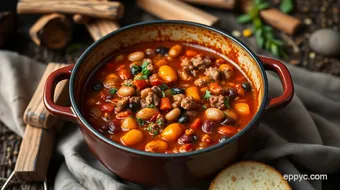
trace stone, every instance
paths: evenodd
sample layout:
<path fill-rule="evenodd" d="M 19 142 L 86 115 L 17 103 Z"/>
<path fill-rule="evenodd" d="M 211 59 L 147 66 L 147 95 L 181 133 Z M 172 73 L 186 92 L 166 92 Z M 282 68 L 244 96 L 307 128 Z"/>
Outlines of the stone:
<path fill-rule="evenodd" d="M 328 56 L 332 56 L 339 55 L 340 53 L 340 33 L 331 29 L 320 29 L 313 32 L 313 33 L 310 38 L 309 41 L 310 48 L 316 52 L 322 55 Z"/>

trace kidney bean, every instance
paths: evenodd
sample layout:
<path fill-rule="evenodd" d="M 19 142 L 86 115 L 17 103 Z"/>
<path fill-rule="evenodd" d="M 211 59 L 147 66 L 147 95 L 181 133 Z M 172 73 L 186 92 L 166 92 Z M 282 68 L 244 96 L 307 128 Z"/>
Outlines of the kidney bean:
<path fill-rule="evenodd" d="M 213 121 L 209 120 L 205 120 L 203 123 L 202 127 L 202 131 L 206 133 L 210 133 L 208 134 L 212 133 L 215 127 L 215 123 Z"/>
<path fill-rule="evenodd" d="M 185 134 L 181 136 L 178 140 L 178 144 L 185 144 L 192 143 L 194 141 L 194 137 L 192 136 L 190 136 Z"/>
<path fill-rule="evenodd" d="M 174 58 L 180 55 L 181 54 L 183 49 L 181 45 L 174 45 L 169 51 L 169 55 Z"/>
<path fill-rule="evenodd" d="M 232 100 L 236 98 L 237 97 L 237 93 L 234 89 L 231 88 L 227 89 L 225 92 L 224 90 L 224 95 L 227 96 Z"/>
<path fill-rule="evenodd" d="M 107 128 L 109 133 L 111 134 L 115 134 L 121 131 L 119 124 L 115 122 L 111 121 L 112 122 L 107 122 L 109 123 L 105 124 Z"/>
<path fill-rule="evenodd" d="M 169 52 L 169 48 L 161 46 L 157 48 L 156 47 L 156 51 L 155 49 L 156 53 L 163 55 L 165 55 Z"/>
<path fill-rule="evenodd" d="M 185 123 L 189 121 L 189 116 L 185 115 L 187 114 L 183 114 L 179 117 L 178 122 L 181 123 Z"/>
<path fill-rule="evenodd" d="M 141 119 L 143 120 L 147 120 L 151 118 L 153 116 L 159 112 L 158 109 L 154 108 L 143 108 L 143 109 L 137 112 L 136 116 Z"/>
<path fill-rule="evenodd" d="M 124 97 L 131 96 L 135 93 L 135 89 L 132 87 L 127 86 L 123 86 L 118 90 L 117 94 L 120 96 Z"/>
<path fill-rule="evenodd" d="M 133 112 L 137 112 L 140 108 L 140 104 L 138 103 L 133 102 L 128 105 L 128 109 L 129 109 Z"/>
<path fill-rule="evenodd" d="M 168 112 L 165 116 L 165 118 L 169 121 L 173 121 L 179 117 L 181 113 L 181 110 L 178 108 L 174 108 L 174 109 Z"/>
<path fill-rule="evenodd" d="M 243 89 L 247 92 L 251 91 L 251 86 L 249 82 L 244 82 L 240 85 L 242 85 Z"/>
<path fill-rule="evenodd" d="M 222 121 L 221 124 L 224 125 L 235 125 L 236 123 L 236 121 L 232 118 L 228 117 Z"/>

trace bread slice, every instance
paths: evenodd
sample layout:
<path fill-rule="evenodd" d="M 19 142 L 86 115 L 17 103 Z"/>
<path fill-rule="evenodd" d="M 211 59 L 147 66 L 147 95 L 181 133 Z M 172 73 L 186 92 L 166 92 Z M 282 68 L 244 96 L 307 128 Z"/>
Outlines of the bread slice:
<path fill-rule="evenodd" d="M 285 180 L 281 174 L 272 167 L 259 162 L 249 161 L 243 161 L 234 164 L 228 167 L 219 173 L 212 182 L 210 186 L 209 190 L 291 190 L 291 188 L 287 181 Z"/>

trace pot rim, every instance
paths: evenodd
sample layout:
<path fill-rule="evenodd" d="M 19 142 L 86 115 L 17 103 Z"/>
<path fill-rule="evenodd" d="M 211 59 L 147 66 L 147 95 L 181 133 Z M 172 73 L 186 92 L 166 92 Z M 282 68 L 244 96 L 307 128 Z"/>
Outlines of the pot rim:
<path fill-rule="evenodd" d="M 125 151 L 131 153 L 146 156 L 155 157 L 170 158 L 181 157 L 194 156 L 220 148 L 228 144 L 233 142 L 237 139 L 252 127 L 259 120 L 262 113 L 264 111 L 268 101 L 268 83 L 267 76 L 262 63 L 253 51 L 248 48 L 247 46 L 237 39 L 228 34 L 221 30 L 213 27 L 198 23 L 186 21 L 176 20 L 157 20 L 153 21 L 146 21 L 133 24 L 120 28 L 110 33 L 96 41 L 85 50 L 79 58 L 76 63 L 71 73 L 69 84 L 69 94 L 73 112 L 75 112 L 76 115 L 81 122 L 86 128 L 88 130 L 99 139 L 104 142 L 114 147 Z M 106 137 L 92 127 L 86 120 L 82 115 L 76 104 L 74 97 L 74 89 L 73 87 L 75 79 L 75 74 L 78 68 L 86 57 L 90 51 L 91 51 L 98 45 L 104 41 L 112 36 L 130 29 L 141 26 L 148 25 L 155 25 L 158 24 L 180 24 L 193 26 L 202 28 L 210 30 L 219 34 L 226 37 L 236 43 L 242 48 L 253 58 L 260 69 L 262 80 L 263 78 L 264 94 L 260 106 L 258 110 L 250 122 L 242 130 L 225 141 L 200 150 L 191 151 L 191 152 L 169 154 L 148 152 L 131 148 L 117 143 Z"/>

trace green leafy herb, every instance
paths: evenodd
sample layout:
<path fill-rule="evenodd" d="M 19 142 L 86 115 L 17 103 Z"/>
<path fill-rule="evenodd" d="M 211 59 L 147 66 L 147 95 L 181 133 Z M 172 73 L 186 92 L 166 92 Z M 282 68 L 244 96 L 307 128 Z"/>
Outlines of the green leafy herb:
<path fill-rule="evenodd" d="M 148 61 L 144 61 L 141 66 L 143 70 L 144 69 L 149 65 L 149 62 Z"/>
<path fill-rule="evenodd" d="M 240 16 L 237 18 L 238 23 L 241 23 L 242 24 L 250 22 L 252 19 L 252 17 L 248 14 L 244 14 Z"/>
<path fill-rule="evenodd" d="M 140 75 L 142 76 L 137 76 L 133 79 L 138 80 L 144 80 L 148 79 L 148 76 L 146 75 Z"/>
<path fill-rule="evenodd" d="M 148 108 L 153 108 L 157 107 L 153 104 L 151 104 L 146 107 Z"/>
<path fill-rule="evenodd" d="M 227 97 L 224 101 L 224 104 L 226 108 L 230 109 L 231 107 L 229 103 L 229 99 Z"/>
<path fill-rule="evenodd" d="M 170 91 L 172 95 L 176 95 L 178 93 L 172 89 L 170 89 Z"/>
<path fill-rule="evenodd" d="M 139 126 L 143 126 L 145 123 L 145 121 L 139 118 L 137 118 L 137 122 Z"/>
<path fill-rule="evenodd" d="M 293 0 L 281 0 L 280 6 L 280 10 L 285 13 L 290 13 L 293 9 Z"/>
<path fill-rule="evenodd" d="M 162 97 L 166 97 L 166 95 L 164 91 L 161 91 L 162 95 Z"/>
<path fill-rule="evenodd" d="M 157 136 L 159 132 L 156 130 L 153 131 L 153 136 Z"/>
<path fill-rule="evenodd" d="M 254 0 L 254 5 L 250 11 L 246 14 L 242 15 L 238 17 L 238 22 L 241 23 L 247 23 L 251 22 L 253 26 L 253 28 L 255 35 L 256 41 L 259 47 L 261 47 L 275 56 L 280 57 L 284 57 L 285 55 L 283 48 L 284 44 L 279 40 L 274 37 L 274 32 L 272 28 L 272 27 L 265 25 L 261 19 L 259 12 L 264 9 L 268 8 L 271 5 L 267 2 L 262 1 L 264 0 Z M 281 7 L 284 7 L 286 11 L 287 10 L 291 11 L 293 8 L 293 4 L 292 0 L 282 0 L 281 3 Z"/>
<path fill-rule="evenodd" d="M 125 86 L 131 87 L 132 85 L 132 83 L 124 83 L 124 87 Z"/>
<path fill-rule="evenodd" d="M 205 99 L 209 99 L 211 97 L 211 93 L 208 89 L 207 91 L 206 89 L 204 97 Z"/>
<path fill-rule="evenodd" d="M 151 73 L 151 71 L 146 69 L 143 69 L 141 73 L 144 75 L 149 76 Z"/>
<path fill-rule="evenodd" d="M 207 106 L 206 105 L 202 105 L 202 108 L 207 109 Z"/>
<path fill-rule="evenodd" d="M 165 89 L 166 91 L 169 87 L 165 84 L 161 84 L 160 86 L 159 84 L 159 88 L 164 91 Z"/>
<path fill-rule="evenodd" d="M 112 88 L 109 90 L 109 94 L 114 94 L 119 90 L 116 88 Z"/>
<path fill-rule="evenodd" d="M 159 118 L 156 122 L 158 126 L 163 127 L 164 126 L 164 122 L 163 118 Z"/>

